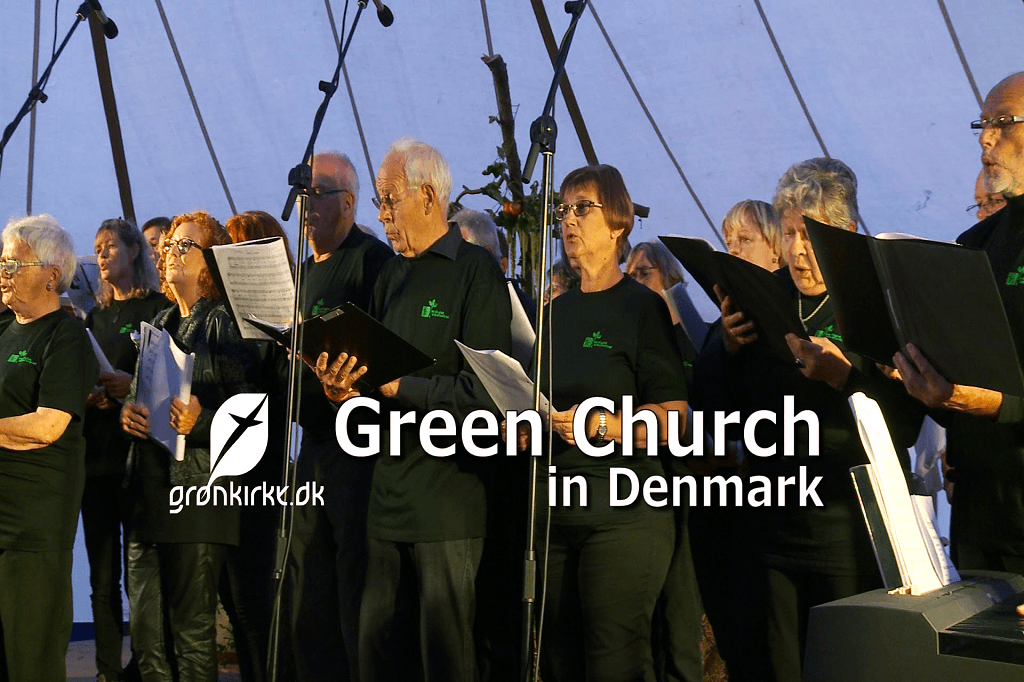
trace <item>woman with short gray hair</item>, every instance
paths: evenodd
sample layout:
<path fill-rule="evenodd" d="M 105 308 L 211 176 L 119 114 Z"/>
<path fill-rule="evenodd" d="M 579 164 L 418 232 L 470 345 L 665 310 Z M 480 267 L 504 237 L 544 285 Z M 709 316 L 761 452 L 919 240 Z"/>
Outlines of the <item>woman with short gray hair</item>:
<path fill-rule="evenodd" d="M 72 625 L 71 567 L 73 546 L 84 481 L 84 441 L 82 430 L 86 399 L 98 375 L 98 364 L 82 324 L 60 307 L 59 296 L 70 284 L 77 264 L 72 240 L 52 216 L 40 215 L 12 221 L 3 231 L 0 259 L 0 299 L 15 313 L 15 319 L 0 336 L 0 488 L 0 652 L 0 679 L 56 682 L 65 680 L 65 658 Z"/>

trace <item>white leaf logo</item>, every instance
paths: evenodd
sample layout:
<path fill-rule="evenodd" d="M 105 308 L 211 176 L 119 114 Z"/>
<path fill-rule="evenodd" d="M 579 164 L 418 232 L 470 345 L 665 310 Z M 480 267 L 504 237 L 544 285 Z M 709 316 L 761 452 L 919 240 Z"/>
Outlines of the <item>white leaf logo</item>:
<path fill-rule="evenodd" d="M 265 454 L 268 440 L 268 395 L 264 393 L 242 393 L 233 396 L 223 403 L 214 416 L 211 427 L 211 455 L 210 460 L 211 474 L 207 486 L 211 486 L 218 477 L 242 475 L 252 470 Z"/>

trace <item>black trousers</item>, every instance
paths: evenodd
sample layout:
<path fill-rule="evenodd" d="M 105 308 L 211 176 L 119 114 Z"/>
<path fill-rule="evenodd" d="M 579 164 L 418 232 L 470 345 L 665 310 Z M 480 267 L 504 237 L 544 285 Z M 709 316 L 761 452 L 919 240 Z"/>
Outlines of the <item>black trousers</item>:
<path fill-rule="evenodd" d="M 1024 574 L 1024 557 L 1004 554 L 999 551 L 981 549 L 975 546 L 960 542 L 953 545 L 952 560 L 958 570 L 984 570 L 999 571 Z"/>
<path fill-rule="evenodd" d="M 64 682 L 66 675 L 65 660 L 72 627 L 72 598 L 71 581 L 72 549 L 34 553 L 0 548 L 0 682 Z"/>
<path fill-rule="evenodd" d="M 694 559 L 691 553 L 689 526 L 689 508 L 687 503 L 673 509 L 676 529 L 675 543 L 667 575 L 655 609 L 653 648 L 659 680 L 666 682 L 700 682 L 703 678 L 703 661 L 700 644 L 703 631 L 701 598 L 694 567 Z M 671 475 L 686 475 L 691 473 L 683 466 L 668 462 L 665 470 Z"/>
<path fill-rule="evenodd" d="M 673 555 L 675 532 L 672 514 L 665 514 L 622 523 L 593 526 L 552 525 L 547 561 L 544 634 L 541 654 L 545 680 L 556 682 L 578 681 L 597 682 L 651 682 L 655 679 L 651 646 L 652 615 Z"/>
<path fill-rule="evenodd" d="M 131 638 L 142 679 L 146 682 L 217 682 L 216 635 L 217 588 L 223 568 L 225 545 L 206 543 L 145 543 L 135 540 L 128 540 L 128 586 Z"/>
<path fill-rule="evenodd" d="M 776 682 L 800 682 L 802 677 L 802 664 L 804 659 L 809 611 L 814 606 L 883 587 L 879 574 L 846 576 L 835 576 L 804 571 L 785 570 L 768 566 L 767 571 L 768 597 L 768 644 Z"/>
<path fill-rule="evenodd" d="M 304 434 L 297 469 L 298 486 L 312 480 L 323 486 L 325 506 L 299 506 L 294 508 L 294 524 L 288 560 L 290 574 L 286 582 L 291 590 L 291 635 L 297 679 L 304 682 L 358 680 L 358 643 L 359 617 L 366 563 L 366 517 L 374 460 L 349 457 L 342 451 L 334 437 L 320 438 L 308 430 Z"/>
<path fill-rule="evenodd" d="M 729 507 L 695 507 L 690 510 L 689 526 L 692 555 L 703 606 L 713 631 L 720 654 L 727 666 L 730 682 L 771 682 L 772 676 L 767 640 L 767 582 L 755 525 L 752 521 L 761 510 Z"/>
<path fill-rule="evenodd" d="M 367 575 L 360 620 L 360 661 L 362 682 L 390 682 L 396 680 L 424 680 L 428 682 L 474 682 L 478 678 L 473 633 L 475 609 L 475 581 L 484 543 L 483 538 L 477 538 L 425 543 L 400 543 L 370 538 Z"/>
<path fill-rule="evenodd" d="M 123 673 L 121 664 L 123 629 L 123 605 L 121 597 L 121 569 L 125 556 L 122 550 L 121 534 L 124 517 L 124 493 L 120 474 L 86 477 L 81 513 L 84 537 L 90 572 L 91 602 L 95 634 L 97 671 L 109 680 L 120 680 Z"/>
<path fill-rule="evenodd" d="M 224 567 L 219 587 L 220 599 L 231 622 L 242 682 L 263 682 L 266 678 L 267 648 L 273 601 L 273 569 L 277 515 L 277 508 L 259 506 L 242 508 L 239 545 L 226 547 Z"/>

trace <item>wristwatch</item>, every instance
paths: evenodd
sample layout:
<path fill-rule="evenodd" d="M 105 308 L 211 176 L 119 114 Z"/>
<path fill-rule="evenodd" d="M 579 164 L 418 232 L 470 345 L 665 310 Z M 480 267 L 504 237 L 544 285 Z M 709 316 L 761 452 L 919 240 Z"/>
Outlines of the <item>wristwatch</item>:
<path fill-rule="evenodd" d="M 607 418 L 605 410 L 603 408 L 599 408 L 599 420 L 595 438 L 600 442 L 605 442 L 607 433 Z"/>

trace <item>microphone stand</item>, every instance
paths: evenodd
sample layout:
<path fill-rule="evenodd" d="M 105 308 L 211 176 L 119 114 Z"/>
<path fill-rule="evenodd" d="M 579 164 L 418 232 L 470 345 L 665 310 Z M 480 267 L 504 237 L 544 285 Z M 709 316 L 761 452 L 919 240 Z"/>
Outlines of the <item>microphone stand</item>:
<path fill-rule="evenodd" d="M 76 13 L 76 20 L 53 55 L 49 63 L 38 80 L 32 87 L 24 103 L 12 121 L 7 125 L 0 140 L 0 160 L 2 160 L 4 149 L 23 118 L 29 113 L 36 102 L 45 103 L 48 97 L 43 91 L 48 81 L 52 69 L 70 39 L 81 22 L 85 21 L 88 14 L 96 8 L 93 3 L 87 0 L 81 4 Z"/>
<path fill-rule="evenodd" d="M 565 12 L 573 16 L 562 40 L 554 68 L 554 74 L 542 114 L 532 123 L 530 131 L 532 143 L 522 175 L 524 185 L 528 184 L 539 155 L 543 155 L 542 186 L 543 211 L 542 216 L 541 251 L 539 270 L 543 285 L 543 273 L 548 270 L 553 208 L 552 174 L 557 132 L 557 127 L 552 114 L 556 93 L 565 69 L 565 64 L 577 24 L 587 4 L 587 0 L 565 3 Z M 527 521 L 527 539 L 524 562 L 523 592 L 522 597 L 524 605 L 522 633 L 521 671 L 526 682 L 537 679 L 539 664 L 540 639 L 537 649 L 538 664 L 533 663 L 531 629 L 534 616 L 537 565 L 535 545 L 538 458 L 530 457 Z M 534 361 L 534 410 L 540 412 L 541 396 L 541 373 L 542 349 L 545 339 L 543 319 L 544 308 L 543 296 L 537 296 L 537 331 Z M 551 309 L 548 305 L 547 310 L 550 325 Z M 551 450 L 549 444 L 548 456 L 550 465 Z"/>
<path fill-rule="evenodd" d="M 338 87 L 341 70 L 359 20 L 369 0 L 358 0 L 358 8 L 348 35 L 340 51 L 332 82 L 319 81 L 319 90 L 324 93 L 324 99 L 315 113 L 312 132 L 301 163 L 289 171 L 288 182 L 291 186 L 281 217 L 287 223 L 293 207 L 298 202 L 298 225 L 297 266 L 294 275 L 295 296 L 289 359 L 285 456 L 282 466 L 282 478 L 287 487 L 288 504 L 282 507 L 275 544 L 274 599 L 267 650 L 267 678 L 269 682 L 277 681 L 283 581 L 291 538 L 294 516 L 293 506 L 297 476 L 297 456 L 293 431 L 301 403 L 300 377 L 301 367 L 302 329 L 300 325 L 300 315 L 304 307 L 305 292 L 302 287 L 304 264 L 308 256 L 308 242 L 306 238 L 307 204 L 312 182 L 311 160 L 316 140 L 329 104 Z"/>

